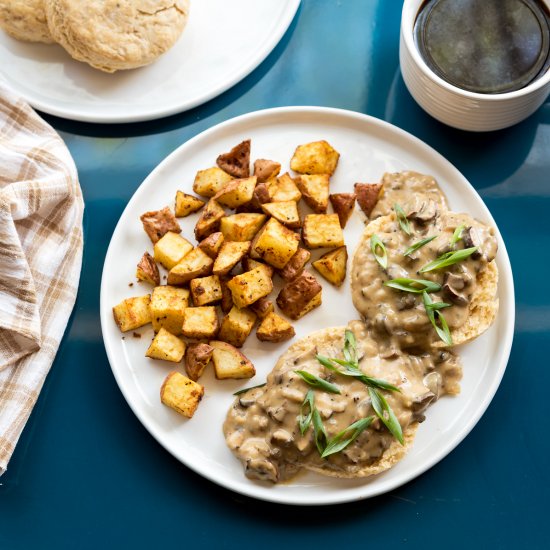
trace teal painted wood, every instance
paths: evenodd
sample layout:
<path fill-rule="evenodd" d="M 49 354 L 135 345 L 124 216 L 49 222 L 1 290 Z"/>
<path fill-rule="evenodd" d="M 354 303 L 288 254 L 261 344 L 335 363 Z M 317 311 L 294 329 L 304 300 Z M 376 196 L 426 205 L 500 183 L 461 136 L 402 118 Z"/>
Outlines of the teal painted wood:
<path fill-rule="evenodd" d="M 86 202 L 84 264 L 77 303 L 50 375 L 5 475 L 0 478 L 0 546 L 1 550 L 189 547 L 202 548 L 294 547 L 415 548 L 442 544 L 447 548 L 510 548 L 527 545 L 532 549 L 549 547 L 545 531 L 550 447 L 545 429 L 548 415 L 550 300 L 545 284 L 550 264 L 548 256 L 550 195 L 550 102 L 522 124 L 500 132 L 476 135 L 450 129 L 427 116 L 409 96 L 398 70 L 398 42 L 401 2 L 396 0 L 304 0 L 295 21 L 275 51 L 248 78 L 218 98 L 187 113 L 154 122 L 113 126 L 95 126 L 46 117 L 63 135 L 76 161 Z M 477 189 L 493 213 L 509 249 L 516 283 L 517 323 L 511 359 L 499 391 L 479 424 L 458 448 L 427 473 L 392 493 L 367 501 L 325 508 L 301 509 L 253 501 L 222 489 L 194 474 L 164 451 L 134 417 L 119 391 L 108 364 L 101 337 L 98 312 L 101 269 L 111 233 L 129 197 L 157 163 L 184 141 L 218 122 L 249 111 L 276 106 L 312 104 L 357 110 L 386 120 L 425 140 L 457 166 Z"/>

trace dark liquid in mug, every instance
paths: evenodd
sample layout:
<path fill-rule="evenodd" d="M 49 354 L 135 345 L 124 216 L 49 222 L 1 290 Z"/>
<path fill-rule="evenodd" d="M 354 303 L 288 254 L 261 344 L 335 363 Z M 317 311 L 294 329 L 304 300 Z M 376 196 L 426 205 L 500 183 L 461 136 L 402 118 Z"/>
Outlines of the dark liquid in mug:
<path fill-rule="evenodd" d="M 481 93 L 502 93 L 521 89 L 544 74 L 550 68 L 550 19 L 544 3 L 537 0 L 427 0 L 421 7 L 416 19 L 414 33 L 417 46 L 427 65 L 439 76 L 451 84 L 466 90 Z"/>

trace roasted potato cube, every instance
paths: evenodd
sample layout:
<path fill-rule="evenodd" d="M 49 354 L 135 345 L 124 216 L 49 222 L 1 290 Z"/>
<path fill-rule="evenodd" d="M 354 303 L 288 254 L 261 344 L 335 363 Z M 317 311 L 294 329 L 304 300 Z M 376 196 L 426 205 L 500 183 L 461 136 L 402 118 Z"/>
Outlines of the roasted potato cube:
<path fill-rule="evenodd" d="M 265 269 L 260 267 L 233 277 L 227 284 L 228 288 L 231 290 L 233 302 L 237 307 L 242 308 L 246 307 L 261 298 L 268 295 L 273 290 L 273 284 L 272 280 L 268 275 Z"/>
<path fill-rule="evenodd" d="M 215 200 L 221 205 L 233 209 L 252 200 L 257 178 L 253 176 L 246 178 L 232 180 L 221 189 L 213 198 Z"/>
<path fill-rule="evenodd" d="M 193 279 L 190 283 L 190 289 L 194 306 L 201 306 L 211 304 L 221 300 L 222 296 L 222 292 L 220 278 L 216 275 L 206 277 Z"/>
<path fill-rule="evenodd" d="M 188 194 L 181 191 L 177 191 L 175 201 L 175 217 L 185 217 L 200 210 L 205 204 L 203 200 Z"/>
<path fill-rule="evenodd" d="M 269 277 L 272 278 L 274 273 L 274 268 L 271 266 L 251 258 L 246 255 L 242 260 L 242 266 L 244 272 L 249 271 L 255 269 L 259 267 L 266 270 Z"/>
<path fill-rule="evenodd" d="M 280 163 L 271 160 L 263 159 L 257 159 L 254 163 L 254 175 L 257 176 L 257 181 L 261 183 L 267 181 L 276 177 L 280 173 L 281 165 Z"/>
<path fill-rule="evenodd" d="M 298 146 L 295 151 L 290 163 L 291 170 L 303 174 L 325 174 L 332 175 L 336 169 L 339 158 L 339 154 L 326 140 L 322 140 Z"/>
<path fill-rule="evenodd" d="M 145 231 L 153 243 L 155 243 L 168 232 L 179 233 L 181 232 L 181 228 L 174 215 L 168 206 L 158 211 L 150 211 L 145 213 L 140 217 Z"/>
<path fill-rule="evenodd" d="M 189 305 L 189 290 L 166 285 L 155 287 L 153 291 L 150 304 L 151 318 L 154 331 L 157 332 L 163 327 L 171 333 L 175 335 L 181 334 L 181 329 L 183 321 L 183 312 Z"/>
<path fill-rule="evenodd" d="M 296 229 L 301 226 L 301 222 L 296 201 L 285 201 L 283 202 L 275 202 L 265 203 L 261 205 L 262 210 L 268 215 L 273 217 L 290 229 Z"/>
<path fill-rule="evenodd" d="M 273 302 L 269 300 L 265 297 L 262 297 L 250 305 L 248 308 L 256 314 L 258 318 L 262 319 L 266 317 L 270 313 L 274 311 L 274 306 Z"/>
<path fill-rule="evenodd" d="M 205 197 L 212 197 L 230 181 L 233 179 L 231 175 L 225 172 L 221 169 L 217 167 L 213 167 L 208 169 L 197 172 L 193 185 L 193 190 L 198 194 Z"/>
<path fill-rule="evenodd" d="M 160 276 L 158 268 L 152 256 L 146 251 L 137 265 L 136 272 L 136 277 L 138 280 L 150 283 L 154 285 L 160 285 Z"/>
<path fill-rule="evenodd" d="M 130 330 L 134 330 L 151 322 L 151 315 L 149 306 L 151 297 L 149 294 L 144 296 L 128 298 L 124 300 L 117 305 L 113 307 L 113 311 L 114 319 L 119 328 L 122 332 L 126 332 Z"/>
<path fill-rule="evenodd" d="M 342 284 L 346 276 L 347 252 L 346 246 L 343 246 L 328 252 L 312 263 L 313 267 L 329 282 L 338 287 Z"/>
<path fill-rule="evenodd" d="M 173 409 L 180 414 L 188 418 L 192 418 L 204 394 L 204 387 L 181 374 L 175 371 L 168 374 L 161 387 L 160 394 L 161 402 L 165 405 Z"/>
<path fill-rule="evenodd" d="M 295 329 L 290 323 L 276 313 L 270 312 L 261 322 L 256 331 L 256 335 L 259 340 L 278 343 L 292 338 L 295 334 Z"/>
<path fill-rule="evenodd" d="M 253 240 L 251 250 L 252 256 L 256 255 L 272 266 L 279 269 L 283 268 L 290 259 L 297 251 L 299 242 L 299 236 L 294 232 L 283 225 L 274 218 L 270 218 Z"/>
<path fill-rule="evenodd" d="M 344 229 L 354 209 L 356 198 L 355 193 L 338 193 L 329 195 L 329 199 L 335 212 L 338 216 L 341 227 Z"/>
<path fill-rule="evenodd" d="M 291 176 L 287 172 L 274 180 L 270 180 L 267 184 L 270 196 L 271 202 L 280 202 L 293 201 L 298 202 L 301 198 L 302 195 Z"/>
<path fill-rule="evenodd" d="M 220 221 L 225 215 L 225 211 L 215 200 L 211 199 L 201 213 L 201 215 L 195 226 L 194 234 L 197 241 L 201 241 L 213 233 L 219 231 Z"/>
<path fill-rule="evenodd" d="M 300 275 L 305 267 L 311 256 L 311 253 L 307 250 L 303 248 L 298 248 L 297 252 L 292 257 L 282 270 L 279 271 L 279 275 L 286 281 L 290 281 Z"/>
<path fill-rule="evenodd" d="M 154 244 L 154 258 L 157 261 L 167 269 L 170 270 L 177 264 L 193 249 L 193 245 L 186 239 L 180 235 L 172 232 L 168 232 Z"/>
<path fill-rule="evenodd" d="M 218 338 L 236 347 L 242 347 L 246 339 L 251 332 L 257 316 L 254 312 L 247 308 L 238 308 L 234 305 L 229 313 L 222 319 L 220 330 L 218 334 Z"/>
<path fill-rule="evenodd" d="M 284 314 L 293 320 L 297 320 L 316 307 L 321 306 L 322 296 L 322 288 L 313 275 L 304 270 L 301 275 L 288 283 L 281 289 L 276 301 L 278 306 Z"/>
<path fill-rule="evenodd" d="M 216 258 L 224 241 L 224 235 L 220 232 L 215 232 L 210 235 L 201 241 L 198 246 L 200 248 L 210 257 L 214 260 Z"/>
<path fill-rule="evenodd" d="M 380 183 L 355 183 L 354 188 L 358 204 L 368 218 L 369 217 L 377 202 L 382 193 L 383 185 Z"/>
<path fill-rule="evenodd" d="M 185 344 L 181 339 L 167 331 L 166 329 L 161 328 L 154 338 L 145 354 L 146 357 L 174 362 L 180 362 L 184 356 L 185 350 Z"/>
<path fill-rule="evenodd" d="M 344 245 L 344 238 L 337 214 L 310 214 L 305 217 L 302 232 L 302 237 L 307 247 L 311 249 L 318 248 L 336 248 Z"/>
<path fill-rule="evenodd" d="M 228 241 L 226 240 L 223 244 L 213 266 L 213 273 L 216 275 L 224 275 L 230 272 L 237 263 L 247 254 L 250 249 L 251 241 L 242 242 Z"/>
<path fill-rule="evenodd" d="M 302 194 L 302 197 L 308 206 L 316 213 L 325 213 L 328 207 L 329 189 L 330 178 L 328 174 L 314 174 L 310 175 L 304 174 L 295 179 L 297 185 Z"/>
<path fill-rule="evenodd" d="M 182 334 L 187 337 L 197 339 L 207 339 L 214 338 L 218 332 L 219 328 L 219 320 L 214 306 L 204 306 L 202 307 L 189 307 L 184 310 L 182 329 Z"/>
<path fill-rule="evenodd" d="M 249 139 L 240 143 L 234 147 L 227 153 L 219 155 L 216 160 L 217 165 L 223 170 L 231 175 L 235 178 L 247 178 L 250 174 L 250 158 L 251 140 Z"/>
<path fill-rule="evenodd" d="M 239 379 L 250 378 L 254 376 L 256 372 L 254 366 L 249 359 L 244 356 L 240 351 L 230 344 L 220 341 L 213 340 L 208 343 L 214 348 L 212 357 L 216 379 Z"/>
<path fill-rule="evenodd" d="M 167 281 L 169 285 L 182 285 L 197 277 L 205 276 L 210 274 L 214 261 L 201 249 L 197 247 L 192 250 L 175 266 L 169 272 Z"/>
<path fill-rule="evenodd" d="M 225 314 L 229 312 L 233 306 L 233 300 L 231 291 L 227 285 L 228 279 L 220 277 L 220 281 L 222 290 L 222 297 L 220 306 L 223 313 Z"/>
<path fill-rule="evenodd" d="M 256 234 L 260 229 L 266 220 L 266 216 L 264 214 L 256 213 L 239 213 L 221 218 L 220 229 L 226 241 L 251 241 Z"/>
<path fill-rule="evenodd" d="M 185 366 L 188 377 L 193 381 L 197 381 L 203 373 L 210 361 L 214 350 L 213 347 L 206 343 L 192 343 L 187 346 L 185 357 Z"/>
<path fill-rule="evenodd" d="M 267 183 L 263 182 L 257 182 L 250 205 L 252 208 L 261 209 L 261 205 L 269 201 L 270 203 L 271 197 Z"/>

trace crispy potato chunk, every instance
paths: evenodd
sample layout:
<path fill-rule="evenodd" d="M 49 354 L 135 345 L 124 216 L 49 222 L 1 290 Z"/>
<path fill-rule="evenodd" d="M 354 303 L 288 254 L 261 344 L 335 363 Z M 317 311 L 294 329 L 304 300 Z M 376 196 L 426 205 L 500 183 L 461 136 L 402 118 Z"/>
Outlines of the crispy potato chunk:
<path fill-rule="evenodd" d="M 215 200 L 221 205 L 233 209 L 252 200 L 253 195 L 256 184 L 257 178 L 253 176 L 246 178 L 232 180 L 221 189 L 213 198 Z"/>
<path fill-rule="evenodd" d="M 257 316 L 254 312 L 247 308 L 238 308 L 234 305 L 229 313 L 223 318 L 220 330 L 218 334 L 218 338 L 238 348 L 242 347 L 246 339 L 251 332 Z"/>
<path fill-rule="evenodd" d="M 338 287 L 342 284 L 346 276 L 347 256 L 347 250 L 346 245 L 326 253 L 317 260 L 312 263 L 313 267 L 329 282 Z"/>
<path fill-rule="evenodd" d="M 260 182 L 256 184 L 251 202 L 250 203 L 251 207 L 258 209 L 260 209 L 262 204 L 270 201 L 271 197 L 267 183 L 263 182 Z"/>
<path fill-rule="evenodd" d="M 197 172 L 193 185 L 194 192 L 200 195 L 208 198 L 212 197 L 230 181 L 233 179 L 232 176 L 217 167 L 213 167 L 208 169 Z"/>
<path fill-rule="evenodd" d="M 204 394 L 204 387 L 176 371 L 168 374 L 161 387 L 160 394 L 161 402 L 165 405 L 173 409 L 180 414 L 188 418 L 192 418 Z"/>
<path fill-rule="evenodd" d="M 194 306 L 202 306 L 218 302 L 222 297 L 222 292 L 220 278 L 216 275 L 206 277 L 193 279 L 190 283 L 190 290 Z"/>
<path fill-rule="evenodd" d="M 222 245 L 224 241 L 224 235 L 220 232 L 215 232 L 210 235 L 201 241 L 198 246 L 200 248 L 210 257 L 214 260 L 216 258 Z"/>
<path fill-rule="evenodd" d="M 280 163 L 271 160 L 263 159 L 257 159 L 254 163 L 254 175 L 256 176 L 259 183 L 265 182 L 276 177 L 280 173 L 281 165 Z"/>
<path fill-rule="evenodd" d="M 262 210 L 268 215 L 273 217 L 290 229 L 297 229 L 301 227 L 301 222 L 296 201 L 285 201 L 283 202 L 270 202 L 261 205 Z"/>
<path fill-rule="evenodd" d="M 250 174 L 250 158 L 251 140 L 249 139 L 240 143 L 234 147 L 227 153 L 222 154 L 217 157 L 216 162 L 219 167 L 220 168 L 231 175 L 235 178 L 247 178 Z"/>
<path fill-rule="evenodd" d="M 335 212 L 338 216 L 342 228 L 344 229 L 354 209 L 356 198 L 355 193 L 338 193 L 329 195 L 329 199 Z"/>
<path fill-rule="evenodd" d="M 307 250 L 303 248 L 298 248 L 297 252 L 292 257 L 282 270 L 279 271 L 279 275 L 286 281 L 290 281 L 300 275 L 305 267 L 311 256 L 311 253 Z"/>
<path fill-rule="evenodd" d="M 193 249 L 193 245 L 186 239 L 180 235 L 172 232 L 168 232 L 154 244 L 154 258 L 157 261 L 167 269 L 170 270 L 177 264 Z"/>
<path fill-rule="evenodd" d="M 242 266 L 244 272 L 254 270 L 252 269 L 260 268 L 264 269 L 270 278 L 273 277 L 274 272 L 274 268 L 271 266 L 251 258 L 246 255 L 242 260 Z"/>
<path fill-rule="evenodd" d="M 180 362 L 184 356 L 185 350 L 185 344 L 181 339 L 167 331 L 167 330 L 162 327 L 155 336 L 145 354 L 146 357 L 173 362 Z"/>
<path fill-rule="evenodd" d="M 283 268 L 290 259 L 296 252 L 298 248 L 299 236 L 291 230 L 286 227 L 274 218 L 270 218 L 256 236 L 252 244 L 251 251 L 261 259 L 274 267 L 279 269 Z"/>
<path fill-rule="evenodd" d="M 250 378 L 254 376 L 256 372 L 254 366 L 249 359 L 233 346 L 225 342 L 212 340 L 208 343 L 215 349 L 212 356 L 216 379 L 239 379 Z"/>
<path fill-rule="evenodd" d="M 197 247 L 192 250 L 175 266 L 169 272 L 167 281 L 169 285 L 182 285 L 197 277 L 202 277 L 210 274 L 214 261 L 201 249 Z"/>
<path fill-rule="evenodd" d="M 249 306 L 250 310 L 256 314 L 258 318 L 262 319 L 266 317 L 270 313 L 274 311 L 274 306 L 273 302 L 269 300 L 264 296 L 253 303 Z"/>
<path fill-rule="evenodd" d="M 237 263 L 247 254 L 250 249 L 251 241 L 242 242 L 228 241 L 226 240 L 223 244 L 213 266 L 213 273 L 216 275 L 225 275 L 230 272 Z"/>
<path fill-rule="evenodd" d="M 187 346 L 185 357 L 185 366 L 188 377 L 193 381 L 197 381 L 204 372 L 211 359 L 214 349 L 213 347 L 206 343 L 192 343 Z"/>
<path fill-rule="evenodd" d="M 189 305 L 189 290 L 181 288 L 165 285 L 155 287 L 152 294 L 150 304 L 151 319 L 154 331 L 157 332 L 162 328 L 164 328 L 174 335 L 180 335 L 183 321 L 183 312 Z"/>
<path fill-rule="evenodd" d="M 302 195 L 295 182 L 287 172 L 281 176 L 273 180 L 267 182 L 271 202 L 280 202 L 293 201 L 298 202 L 301 198 Z"/>
<path fill-rule="evenodd" d="M 146 251 L 137 265 L 136 272 L 136 277 L 138 280 L 150 283 L 154 285 L 160 285 L 160 276 L 158 268 L 152 256 Z"/>
<path fill-rule="evenodd" d="M 227 284 L 232 294 L 232 298 L 235 305 L 240 308 L 246 307 L 261 298 L 268 295 L 273 290 L 273 283 L 271 279 L 263 268 L 260 267 L 233 277 Z"/>
<path fill-rule="evenodd" d="M 233 306 L 233 300 L 231 291 L 227 285 L 228 279 L 220 276 L 220 280 L 222 291 L 222 297 L 220 306 L 223 313 L 225 314 L 229 312 Z"/>
<path fill-rule="evenodd" d="M 355 183 L 354 187 L 357 198 L 357 202 L 367 217 L 369 217 L 377 202 L 382 192 L 383 187 L 381 183 Z"/>
<path fill-rule="evenodd" d="M 207 339 L 214 338 L 218 332 L 219 328 L 219 320 L 214 306 L 206 306 L 202 307 L 189 307 L 185 309 L 183 319 L 182 330 L 182 334 L 187 337 L 197 339 Z"/>
<path fill-rule="evenodd" d="M 325 213 L 328 207 L 329 189 L 330 178 L 328 174 L 314 174 L 310 175 L 304 174 L 295 178 L 298 188 L 302 194 L 302 197 L 308 206 L 316 213 Z"/>
<path fill-rule="evenodd" d="M 303 174 L 325 174 L 332 175 L 336 169 L 340 155 L 328 142 L 322 140 L 298 146 L 291 160 L 290 167 L 296 172 Z"/>
<path fill-rule="evenodd" d="M 251 241 L 267 219 L 264 214 L 256 213 L 239 213 L 221 218 L 220 229 L 224 237 L 228 241 Z"/>
<path fill-rule="evenodd" d="M 185 217 L 200 210 L 200 209 L 204 207 L 205 203 L 204 201 L 198 198 L 188 194 L 181 191 L 177 191 L 175 201 L 175 217 Z"/>
<path fill-rule="evenodd" d="M 344 245 L 344 236 L 337 214 L 310 214 L 305 217 L 303 225 L 302 237 L 307 247 L 311 249 L 320 248 L 336 248 Z"/>
<path fill-rule="evenodd" d="M 197 241 L 200 241 L 207 237 L 213 233 L 219 231 L 220 221 L 225 215 L 225 211 L 215 200 L 211 199 L 201 213 L 201 215 L 195 226 L 194 234 Z"/>
<path fill-rule="evenodd" d="M 181 232 L 181 228 L 174 215 L 168 206 L 158 211 L 149 211 L 140 216 L 140 221 L 141 219 L 145 231 L 153 243 L 155 243 L 168 232 L 179 233 Z"/>
<path fill-rule="evenodd" d="M 297 320 L 316 307 L 321 306 L 322 296 L 322 288 L 313 275 L 304 270 L 301 275 L 288 283 L 283 287 L 278 296 L 276 301 L 278 306 L 284 314 L 293 320 Z"/>
<path fill-rule="evenodd" d="M 290 323 L 276 313 L 270 312 L 262 321 L 258 327 L 256 333 L 257 338 L 261 341 L 265 341 L 277 343 L 288 340 L 295 335 L 295 329 Z"/>
<path fill-rule="evenodd" d="M 124 300 L 117 305 L 113 307 L 113 311 L 114 319 L 119 328 L 122 332 L 126 332 L 130 330 L 134 330 L 151 322 L 151 315 L 149 307 L 151 296 L 148 294 L 144 296 L 128 298 Z"/>

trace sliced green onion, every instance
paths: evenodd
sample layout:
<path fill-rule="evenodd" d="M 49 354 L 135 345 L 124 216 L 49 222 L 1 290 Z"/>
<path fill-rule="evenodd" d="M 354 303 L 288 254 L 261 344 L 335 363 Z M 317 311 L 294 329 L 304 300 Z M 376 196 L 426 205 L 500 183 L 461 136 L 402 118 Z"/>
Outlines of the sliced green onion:
<path fill-rule="evenodd" d="M 407 248 L 403 254 L 405 256 L 409 256 L 414 252 L 418 250 L 436 238 L 437 238 L 438 235 L 434 235 L 423 239 L 414 244 Z"/>
<path fill-rule="evenodd" d="M 319 454 L 323 454 L 327 444 L 327 435 L 324 427 L 322 421 L 319 411 L 315 408 L 314 408 L 312 416 L 313 427 L 314 431 L 314 438 L 316 446 L 318 450 Z"/>
<path fill-rule="evenodd" d="M 436 307 L 443 303 L 440 302 L 435 304 L 427 292 L 423 292 L 423 300 L 427 315 L 430 321 L 439 337 L 445 344 L 449 346 L 453 345 L 452 339 L 448 325 L 445 319 L 439 310 L 442 307 Z"/>
<path fill-rule="evenodd" d="M 371 250 L 376 260 L 380 266 L 386 270 L 388 261 L 387 255 L 387 251 L 385 246 L 377 235 L 373 234 L 370 240 Z M 379 249 L 382 252 L 377 253 Z"/>
<path fill-rule="evenodd" d="M 374 419 L 374 415 L 358 420 L 328 440 L 325 449 L 321 456 L 323 458 L 342 451 L 344 449 L 356 439 L 364 430 L 368 428 Z"/>
<path fill-rule="evenodd" d="M 443 254 L 433 261 L 428 263 L 418 271 L 422 273 L 439 269 L 453 265 L 466 259 L 478 249 L 477 245 L 476 247 L 472 247 L 455 251 L 451 251 Z"/>
<path fill-rule="evenodd" d="M 370 396 L 373 408 L 376 414 L 395 438 L 402 444 L 404 443 L 402 429 L 396 416 L 384 397 L 374 388 L 369 387 L 368 391 Z"/>
<path fill-rule="evenodd" d="M 232 394 L 235 396 L 237 396 L 247 392 L 247 391 L 258 388 L 263 387 L 267 384 L 265 383 L 264 383 L 254 386 L 245 388 L 237 391 Z"/>
<path fill-rule="evenodd" d="M 294 372 L 301 376 L 302 379 L 308 384 L 313 387 L 318 388 L 330 393 L 341 394 L 340 389 L 335 385 L 313 374 L 306 371 L 300 370 L 295 370 Z"/>
<path fill-rule="evenodd" d="M 345 331 L 345 335 L 343 353 L 344 357 L 348 362 L 356 364 L 357 360 L 356 341 L 354 333 L 351 330 L 347 329 Z"/>
<path fill-rule="evenodd" d="M 303 436 L 307 430 L 312 422 L 313 412 L 315 408 L 314 398 L 314 394 L 313 390 L 308 390 L 300 409 L 300 415 L 298 418 L 298 423 L 300 431 Z M 306 407 L 309 407 L 309 411 L 307 415 L 305 413 Z"/>
<path fill-rule="evenodd" d="M 409 221 L 405 213 L 400 205 L 396 203 L 394 204 L 394 208 L 399 224 L 401 228 L 406 234 L 410 236 L 412 232 Z"/>
<path fill-rule="evenodd" d="M 441 289 L 441 285 L 432 281 L 419 279 L 401 278 L 395 278 L 387 281 L 383 283 L 384 285 L 397 290 L 414 293 L 421 293 L 425 291 L 430 292 L 437 292 Z"/>
<path fill-rule="evenodd" d="M 462 237 L 462 233 L 465 228 L 465 224 L 460 224 L 455 230 L 451 239 L 450 244 L 451 247 L 455 245 Z"/>

